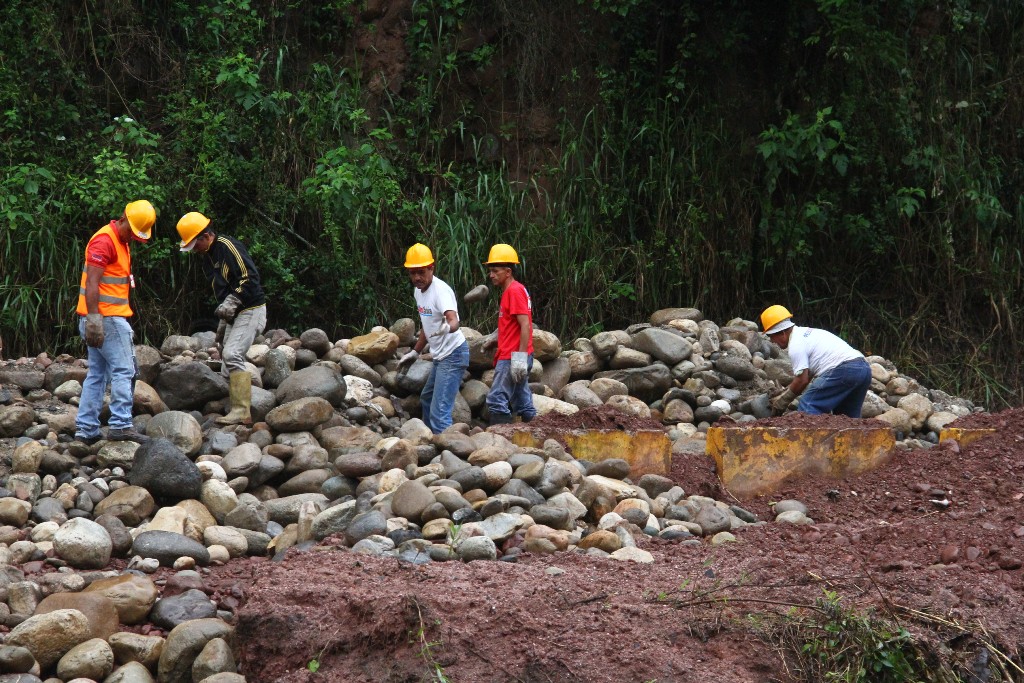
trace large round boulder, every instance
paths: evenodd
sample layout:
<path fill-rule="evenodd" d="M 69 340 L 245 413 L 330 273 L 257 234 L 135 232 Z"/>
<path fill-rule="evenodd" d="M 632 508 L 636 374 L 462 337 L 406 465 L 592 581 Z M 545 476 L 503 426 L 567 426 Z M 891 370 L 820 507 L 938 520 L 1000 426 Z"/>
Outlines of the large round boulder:
<path fill-rule="evenodd" d="M 148 436 L 155 439 L 161 437 L 168 439 L 183 452 L 191 457 L 197 454 L 202 444 L 203 438 L 202 429 L 198 422 L 191 414 L 176 410 L 172 410 L 153 416 L 147 424 L 146 431 Z"/>
<path fill-rule="evenodd" d="M 104 527 L 93 521 L 83 518 L 73 518 L 62 525 L 55 533 L 53 539 L 53 551 L 71 566 L 80 569 L 101 569 L 109 563 L 112 551 L 112 542 L 110 536 Z"/>
<path fill-rule="evenodd" d="M 228 384 L 225 378 L 208 367 L 204 362 L 190 362 L 179 365 L 172 365 L 163 369 L 154 387 L 170 410 L 181 410 L 200 409 L 209 401 L 220 399 L 228 394 Z"/>
<path fill-rule="evenodd" d="M 311 397 L 325 398 L 334 408 L 343 409 L 346 395 L 346 385 L 341 373 L 329 365 L 320 364 L 298 370 L 290 374 L 277 388 L 275 393 L 278 404 L 282 404 L 302 398 Z"/>
<path fill-rule="evenodd" d="M 160 437 L 142 444 L 135 452 L 135 461 L 129 476 L 129 483 L 147 489 L 155 498 L 175 501 L 199 497 L 203 478 L 198 467 L 184 452 L 169 439 Z"/>

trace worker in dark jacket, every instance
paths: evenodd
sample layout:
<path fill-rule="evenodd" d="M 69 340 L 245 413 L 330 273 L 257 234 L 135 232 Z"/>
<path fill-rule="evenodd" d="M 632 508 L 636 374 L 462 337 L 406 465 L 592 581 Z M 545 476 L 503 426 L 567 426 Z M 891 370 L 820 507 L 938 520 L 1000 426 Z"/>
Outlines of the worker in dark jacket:
<path fill-rule="evenodd" d="M 257 335 L 265 329 L 267 318 L 264 293 L 261 286 L 259 272 L 244 245 L 234 238 L 217 234 L 209 227 L 210 219 L 198 212 L 191 212 L 184 215 L 177 224 L 181 251 L 205 254 L 202 264 L 205 276 L 212 286 L 214 295 L 219 302 L 214 314 L 220 319 L 217 334 L 218 343 L 223 339 L 222 361 L 229 378 L 231 411 L 226 415 L 217 418 L 216 423 L 224 425 L 251 424 L 251 376 L 245 366 L 245 355 Z"/>

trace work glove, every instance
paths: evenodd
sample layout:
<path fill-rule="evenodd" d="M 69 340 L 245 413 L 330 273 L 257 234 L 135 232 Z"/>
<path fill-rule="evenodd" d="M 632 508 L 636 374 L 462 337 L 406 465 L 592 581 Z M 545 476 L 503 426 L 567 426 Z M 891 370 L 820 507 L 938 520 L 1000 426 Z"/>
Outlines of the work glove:
<path fill-rule="evenodd" d="M 229 322 L 233 321 L 242 303 L 240 298 L 233 294 L 229 294 L 219 306 L 215 310 L 215 315 L 222 320 Z"/>
<path fill-rule="evenodd" d="M 480 347 L 482 351 L 488 351 L 494 349 L 497 345 L 497 333 L 495 332 L 490 334 L 483 337 L 483 341 Z"/>
<path fill-rule="evenodd" d="M 98 348 L 102 347 L 105 339 L 104 324 L 103 314 L 98 313 L 86 314 L 85 337 L 86 342 L 89 347 Z"/>
<path fill-rule="evenodd" d="M 399 374 L 405 374 L 411 366 L 417 359 L 419 357 L 419 353 L 414 349 L 408 352 L 401 357 L 398 362 Z"/>
<path fill-rule="evenodd" d="M 528 375 L 527 354 L 523 352 L 513 352 L 511 355 L 511 364 L 510 375 L 514 383 L 518 384 L 525 380 Z"/>
<path fill-rule="evenodd" d="M 430 335 L 430 339 L 431 339 L 440 343 L 447 335 L 451 333 L 450 325 L 446 320 L 441 326 L 438 331 Z"/>
<path fill-rule="evenodd" d="M 215 339 L 215 343 L 218 348 L 222 347 L 226 331 L 227 321 L 224 320 L 220 320 L 216 332 Z"/>
<path fill-rule="evenodd" d="M 780 416 L 784 414 L 797 395 L 791 390 L 791 389 L 787 389 L 771 401 L 771 408 L 774 416 Z"/>

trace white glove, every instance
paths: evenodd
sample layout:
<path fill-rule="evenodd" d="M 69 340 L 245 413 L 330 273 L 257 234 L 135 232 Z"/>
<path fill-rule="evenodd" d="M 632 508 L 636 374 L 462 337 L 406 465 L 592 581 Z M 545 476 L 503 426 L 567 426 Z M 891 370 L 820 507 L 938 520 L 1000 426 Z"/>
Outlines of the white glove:
<path fill-rule="evenodd" d="M 527 354 L 523 352 L 513 352 L 511 355 L 511 364 L 510 375 L 514 383 L 518 384 L 526 379 L 528 375 L 527 358 Z"/>
<path fill-rule="evenodd" d="M 409 367 L 416 361 L 420 354 L 414 349 L 408 352 L 401 357 L 398 362 L 399 373 L 403 374 L 408 371 Z"/>

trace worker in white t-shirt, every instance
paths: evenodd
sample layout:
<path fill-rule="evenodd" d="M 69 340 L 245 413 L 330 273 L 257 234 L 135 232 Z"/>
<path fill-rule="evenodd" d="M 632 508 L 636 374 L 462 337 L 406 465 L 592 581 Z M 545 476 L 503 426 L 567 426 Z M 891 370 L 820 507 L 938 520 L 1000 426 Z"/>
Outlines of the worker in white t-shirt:
<path fill-rule="evenodd" d="M 788 351 L 795 377 L 787 389 L 771 402 L 772 410 L 775 415 L 783 414 L 795 398 L 799 397 L 798 410 L 808 414 L 839 414 L 860 418 L 864 400 L 871 381 L 871 370 L 863 355 L 840 338 L 826 330 L 795 326 L 791 319 L 792 315 L 784 306 L 772 305 L 761 314 L 761 320 L 765 333 L 773 343 Z"/>
<path fill-rule="evenodd" d="M 427 381 L 420 394 L 423 421 L 435 434 L 440 433 L 453 424 L 452 413 L 463 375 L 469 364 L 469 346 L 461 330 L 455 294 L 449 285 L 434 275 L 434 260 L 430 248 L 418 243 L 409 248 L 404 266 L 414 287 L 414 296 L 422 325 L 412 350 L 401 357 L 398 364 L 401 372 L 407 371 L 425 348 L 429 346 L 433 366 Z"/>

